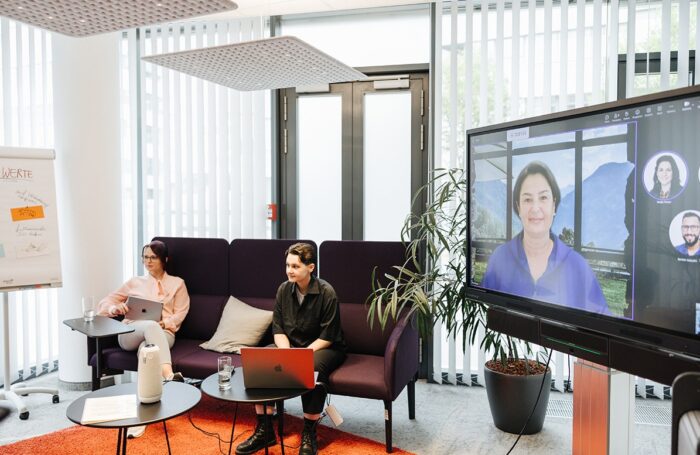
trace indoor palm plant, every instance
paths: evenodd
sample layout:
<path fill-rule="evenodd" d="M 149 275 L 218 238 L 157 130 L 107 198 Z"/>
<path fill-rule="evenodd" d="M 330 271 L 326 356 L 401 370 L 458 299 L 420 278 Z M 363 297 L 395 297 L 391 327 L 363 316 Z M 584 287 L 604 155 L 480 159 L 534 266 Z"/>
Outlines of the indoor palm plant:
<path fill-rule="evenodd" d="M 503 430 L 518 433 L 523 427 L 539 392 L 546 366 L 527 357 L 531 352 L 529 345 L 522 345 L 519 340 L 489 329 L 486 324 L 486 304 L 467 297 L 466 288 L 468 279 L 467 242 L 468 213 L 467 198 L 469 187 L 465 171 L 461 169 L 437 169 L 427 185 L 421 188 L 414 198 L 414 204 L 427 198 L 426 210 L 420 215 L 409 217 L 402 228 L 402 239 L 407 245 L 407 262 L 383 277 L 373 277 L 374 291 L 369 300 L 370 309 L 368 317 L 371 325 L 377 320 L 383 328 L 389 320 L 405 314 L 413 315 L 424 340 L 430 334 L 434 323 L 441 322 L 445 326 L 448 338 L 461 333 L 464 347 L 475 342 L 479 329 L 483 329 L 482 348 L 493 357 L 486 365 L 486 385 L 494 423 Z M 548 378 L 544 378 L 545 383 L 537 407 L 524 433 L 528 434 L 536 432 L 542 428 L 549 392 Z M 526 390 L 534 390 L 535 396 L 529 397 Z"/>

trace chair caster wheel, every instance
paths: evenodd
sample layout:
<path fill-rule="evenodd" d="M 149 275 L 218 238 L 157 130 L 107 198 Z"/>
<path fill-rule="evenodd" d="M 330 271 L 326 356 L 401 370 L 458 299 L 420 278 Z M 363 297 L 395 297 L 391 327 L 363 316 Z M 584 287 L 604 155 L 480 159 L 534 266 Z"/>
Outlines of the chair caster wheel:
<path fill-rule="evenodd" d="M 19 418 L 22 420 L 27 420 L 29 417 L 29 411 L 25 411 L 25 412 L 20 413 Z"/>
<path fill-rule="evenodd" d="M 26 397 L 30 394 L 20 394 L 20 396 L 25 397 Z"/>
<path fill-rule="evenodd" d="M 55 403 L 59 403 L 59 395 L 53 395 L 52 398 L 52 403 L 57 404 Z"/>

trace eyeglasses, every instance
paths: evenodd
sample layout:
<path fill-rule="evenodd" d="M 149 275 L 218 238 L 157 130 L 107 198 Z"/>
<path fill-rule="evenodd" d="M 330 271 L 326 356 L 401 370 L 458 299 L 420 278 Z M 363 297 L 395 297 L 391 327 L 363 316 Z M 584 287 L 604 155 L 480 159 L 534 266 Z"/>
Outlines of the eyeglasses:
<path fill-rule="evenodd" d="M 160 258 L 157 257 L 159 256 L 153 256 L 143 255 L 142 258 L 144 262 L 154 261 Z"/>
<path fill-rule="evenodd" d="M 700 231 L 700 225 L 682 225 L 681 228 L 682 230 L 689 231 Z"/>

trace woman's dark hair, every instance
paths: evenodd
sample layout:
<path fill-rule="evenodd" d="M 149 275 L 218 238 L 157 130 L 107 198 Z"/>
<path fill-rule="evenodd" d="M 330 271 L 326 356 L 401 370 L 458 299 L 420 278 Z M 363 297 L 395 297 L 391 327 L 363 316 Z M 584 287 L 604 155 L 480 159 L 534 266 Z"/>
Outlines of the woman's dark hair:
<path fill-rule="evenodd" d="M 522 187 L 525 178 L 531 175 L 541 174 L 544 177 L 551 189 L 554 201 L 556 211 L 560 202 L 561 196 L 560 189 L 553 174 L 547 165 L 540 161 L 532 161 L 524 167 L 516 179 L 513 189 L 512 198 L 513 208 L 516 214 L 519 216 L 519 200 Z"/>
<path fill-rule="evenodd" d="M 168 250 L 167 245 L 163 242 L 158 240 L 154 240 L 149 243 L 143 246 L 142 251 L 142 258 L 145 253 L 146 248 L 150 248 L 153 253 L 159 258 L 164 268 L 166 264 L 168 256 Z"/>
<path fill-rule="evenodd" d="M 307 266 L 316 263 L 316 256 L 314 248 L 312 245 L 305 243 L 295 243 L 288 248 L 285 253 L 285 259 L 289 254 L 295 255 L 299 257 L 301 262 Z"/>
<path fill-rule="evenodd" d="M 671 166 L 673 177 L 672 175 L 671 186 L 669 192 L 669 196 L 675 196 L 681 188 L 680 175 L 676 161 L 672 156 L 667 154 L 659 157 L 656 161 L 653 177 L 654 186 L 651 192 L 655 195 L 660 196 L 661 192 L 661 184 L 658 179 L 657 172 L 659 167 L 662 162 L 668 162 Z"/>

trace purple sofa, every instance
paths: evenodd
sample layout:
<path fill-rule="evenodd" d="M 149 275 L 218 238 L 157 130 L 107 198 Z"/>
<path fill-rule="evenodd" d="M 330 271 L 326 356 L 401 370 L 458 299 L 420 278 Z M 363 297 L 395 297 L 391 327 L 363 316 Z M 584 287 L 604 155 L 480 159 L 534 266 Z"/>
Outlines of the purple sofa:
<path fill-rule="evenodd" d="M 348 359 L 330 376 L 330 392 L 335 394 L 383 400 L 385 411 L 386 451 L 392 452 L 392 403 L 404 388 L 408 386 L 409 419 L 415 417 L 414 387 L 418 369 L 418 333 L 405 317 L 382 332 L 377 325 L 370 331 L 365 302 L 371 291 L 371 273 L 377 266 L 378 276 L 405 262 L 405 247 L 398 242 L 327 241 L 320 246 L 318 274 L 335 288 L 340 301 L 341 321 L 348 348 Z M 222 239 L 155 237 L 168 245 L 170 257 L 167 267 L 167 273 L 184 278 L 191 300 L 191 306 L 171 350 L 173 369 L 188 377 L 202 379 L 216 372 L 219 353 L 202 349 L 199 344 L 211 338 L 215 332 L 224 307 L 230 295 L 258 308 L 272 310 L 278 285 L 285 280 L 284 251 L 299 240 L 271 240 L 237 239 L 229 243 Z M 101 371 L 97 371 L 94 343 L 88 341 L 88 362 L 93 368 L 93 384 L 99 384 L 99 376 L 137 370 L 136 352 L 122 351 L 114 337 L 101 340 Z M 273 341 L 270 329 L 258 345 L 265 346 Z M 240 366 L 240 356 L 232 354 L 234 366 Z"/>

